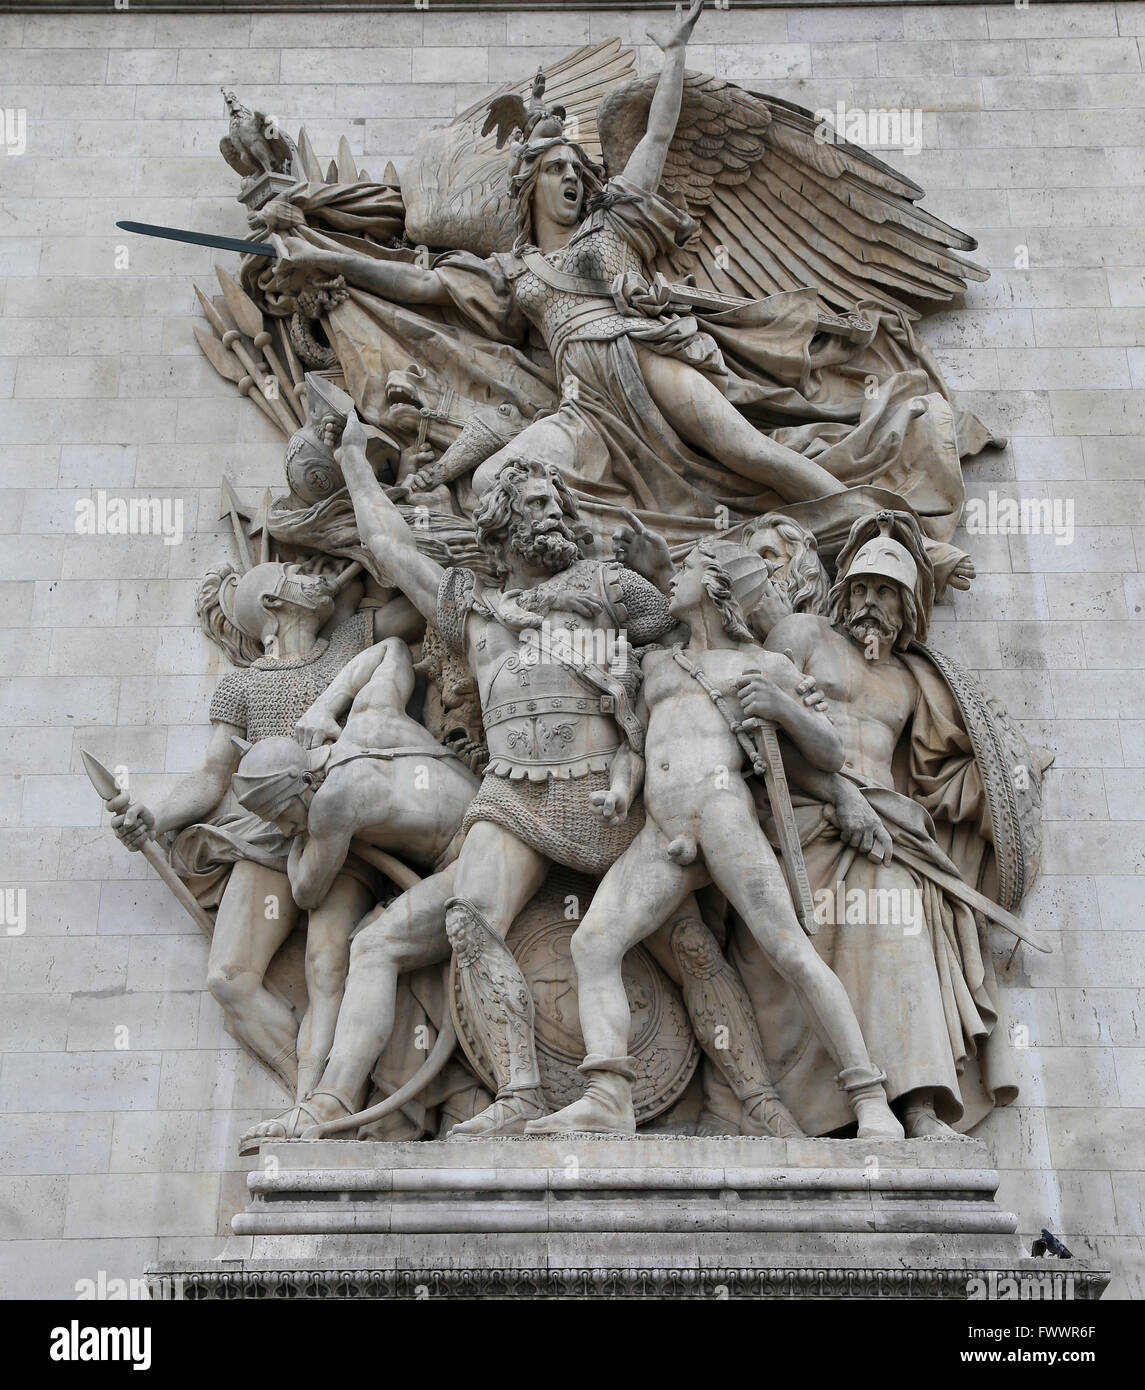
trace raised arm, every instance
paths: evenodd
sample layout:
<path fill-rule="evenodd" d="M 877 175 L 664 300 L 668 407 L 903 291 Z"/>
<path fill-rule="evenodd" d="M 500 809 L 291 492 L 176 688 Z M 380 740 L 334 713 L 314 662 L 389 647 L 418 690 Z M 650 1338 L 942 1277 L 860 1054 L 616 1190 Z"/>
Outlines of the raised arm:
<path fill-rule="evenodd" d="M 354 508 L 361 541 L 374 557 L 390 585 L 400 589 L 428 621 L 437 615 L 439 584 L 445 572 L 441 566 L 418 550 L 413 532 L 379 483 L 366 457 L 366 436 L 356 413 L 351 411 L 343 432 L 339 461 Z"/>
<path fill-rule="evenodd" d="M 350 284 L 386 299 L 408 304 L 435 304 L 445 302 L 447 295 L 441 278 L 433 269 L 395 260 L 389 260 L 316 246 L 301 237 L 274 235 L 271 242 L 279 252 L 279 266 L 284 270 L 312 270 L 332 276 L 341 276 Z"/>
<path fill-rule="evenodd" d="M 663 41 L 650 34 L 664 54 L 664 62 L 649 110 L 646 133 L 630 155 L 623 172 L 624 181 L 648 192 L 656 192 L 662 178 L 667 152 L 676 129 L 681 107 L 685 67 L 686 46 L 703 6 L 703 0 L 694 0 L 682 24 L 672 35 Z"/>

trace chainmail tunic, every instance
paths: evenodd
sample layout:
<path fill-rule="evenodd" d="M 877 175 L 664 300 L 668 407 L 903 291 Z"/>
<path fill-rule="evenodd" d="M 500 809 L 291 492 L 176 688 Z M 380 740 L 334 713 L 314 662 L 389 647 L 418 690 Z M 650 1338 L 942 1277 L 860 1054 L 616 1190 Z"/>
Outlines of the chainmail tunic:
<path fill-rule="evenodd" d="M 349 661 L 373 644 L 373 610 L 361 610 L 337 626 L 329 639 L 318 643 L 311 655 L 289 661 L 264 656 L 222 678 L 211 702 L 209 717 L 211 722 L 238 726 L 251 744 L 272 736 L 293 736 L 299 718 L 327 688 Z"/>
<path fill-rule="evenodd" d="M 631 842 L 643 824 L 643 812 L 638 802 L 625 822 L 609 827 L 590 801 L 593 792 L 609 790 L 610 772 L 594 770 L 572 777 L 550 777 L 543 781 L 519 780 L 487 771 L 463 819 L 463 832 L 479 820 L 493 822 L 557 863 L 597 876 L 602 876 Z M 634 646 L 649 644 L 662 636 L 673 625 L 664 596 L 642 577 L 615 562 L 580 561 L 541 585 L 589 590 L 588 573 L 598 572 L 613 620 Z M 491 619 L 498 615 L 471 572 L 458 567 L 445 573 L 440 587 L 437 625 L 448 647 L 464 655 L 465 618 L 471 610 Z"/>
<path fill-rule="evenodd" d="M 594 792 L 609 790 L 610 773 L 592 772 L 574 779 L 551 778 L 544 782 L 518 781 L 486 773 L 479 790 L 466 812 L 461 826 L 464 833 L 477 821 L 491 821 L 560 865 L 601 877 L 633 840 L 645 821 L 641 802 L 637 801 L 625 822 L 609 827 L 590 799 Z"/>
<path fill-rule="evenodd" d="M 581 560 L 537 586 L 542 590 L 549 588 L 589 591 L 586 571 L 599 566 L 609 605 L 617 628 L 623 630 L 632 646 L 639 647 L 659 640 L 673 625 L 665 596 L 640 575 L 614 561 Z M 475 572 L 462 567 L 446 570 L 439 588 L 436 624 L 447 646 L 458 655 L 465 656 L 464 628 L 467 614 L 473 610 L 488 618 L 497 618 L 496 612 L 482 593 Z"/>

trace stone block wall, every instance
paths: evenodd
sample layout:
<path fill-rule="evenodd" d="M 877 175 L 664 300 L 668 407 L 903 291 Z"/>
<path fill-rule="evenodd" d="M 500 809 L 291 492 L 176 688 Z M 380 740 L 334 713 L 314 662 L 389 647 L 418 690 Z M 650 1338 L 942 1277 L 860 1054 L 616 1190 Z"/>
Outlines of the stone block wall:
<path fill-rule="evenodd" d="M 418 131 L 574 46 L 614 34 L 637 45 L 643 70 L 657 66 L 644 14 L 599 9 L 461 13 L 410 8 L 392 13 L 0 15 L 0 106 L 26 119 L 26 150 L 0 154 L 0 554 L 0 887 L 5 888 L 0 940 L 0 1294 L 73 1296 L 78 1280 L 137 1276 L 150 1259 L 214 1255 L 245 1190 L 235 1136 L 282 1099 L 276 1087 L 227 1035 L 204 983 L 206 944 L 143 861 L 118 847 L 78 761 L 81 746 L 127 774 L 146 800 L 194 765 L 205 743 L 207 702 L 226 663 L 193 624 L 197 577 L 230 554 L 217 487 L 225 466 L 250 501 L 281 480 L 281 444 L 258 411 L 218 378 L 196 348 L 194 283 L 212 286 L 212 252 L 118 234 L 119 217 L 244 234 L 234 177 L 217 154 L 224 83 L 332 156 L 340 134 L 371 173 L 409 154 Z M 1011 446 L 967 466 L 969 496 L 1057 500 L 1072 508 L 1073 536 L 969 535 L 981 577 L 935 617 L 934 641 L 978 671 L 1058 760 L 1047 781 L 1047 870 L 1025 911 L 1055 944 L 1049 957 L 998 940 L 998 961 L 1023 1081 L 1022 1101 L 984 1125 L 1025 1233 L 1048 1225 L 1074 1248 L 1112 1261 L 1115 1295 L 1141 1297 L 1145 1254 L 1145 817 L 1145 574 L 1145 3 L 764 7 L 733 3 L 705 14 L 690 64 L 810 107 L 921 107 L 922 151 L 886 156 L 927 189 L 926 208 L 977 236 L 993 278 L 923 327 L 960 399 L 1011 436 Z M 184 538 L 76 534 L 76 501 L 97 494 L 181 502 Z"/>

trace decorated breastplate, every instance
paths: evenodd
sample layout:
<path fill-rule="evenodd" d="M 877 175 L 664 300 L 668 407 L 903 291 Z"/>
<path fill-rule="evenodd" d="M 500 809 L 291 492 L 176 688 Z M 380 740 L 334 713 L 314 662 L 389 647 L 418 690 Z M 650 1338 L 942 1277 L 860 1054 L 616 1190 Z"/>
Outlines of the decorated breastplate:
<path fill-rule="evenodd" d="M 553 777 L 569 778 L 607 769 L 622 740 L 612 699 L 575 672 L 586 662 L 605 667 L 609 659 L 605 624 L 614 621 L 598 562 L 580 561 L 532 591 L 539 596 L 548 590 L 572 589 L 592 596 L 602 604 L 598 628 L 591 621 L 554 609 L 541 628 L 525 628 L 520 634 L 517 650 L 508 654 L 494 675 L 482 710 L 490 759 L 487 771 L 496 775 L 540 781 Z"/>
<path fill-rule="evenodd" d="M 486 772 L 499 776 L 536 781 L 580 776 L 607 769 L 622 740 L 606 696 L 593 691 L 560 665 L 547 659 L 544 652 L 524 643 L 519 651 L 509 656 L 494 677 L 483 717 L 490 760 Z"/>

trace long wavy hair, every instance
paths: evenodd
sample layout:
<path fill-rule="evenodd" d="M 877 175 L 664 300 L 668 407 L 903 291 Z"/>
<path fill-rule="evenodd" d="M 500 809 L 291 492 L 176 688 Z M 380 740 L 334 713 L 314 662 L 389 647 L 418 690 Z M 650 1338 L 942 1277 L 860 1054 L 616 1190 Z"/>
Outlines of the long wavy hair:
<path fill-rule="evenodd" d="M 785 583 L 793 612 L 825 615 L 828 604 L 829 581 L 818 550 L 817 540 L 813 533 L 785 514 L 771 511 L 759 518 L 749 529 L 751 538 L 766 529 L 773 529 L 784 542 L 789 552 Z"/>
<path fill-rule="evenodd" d="M 488 556 L 497 578 L 503 578 L 511 569 L 505 558 L 505 549 L 519 539 L 526 540 L 531 532 L 521 502 L 521 490 L 529 477 L 546 477 L 553 487 L 565 521 L 579 555 L 583 554 L 592 532 L 581 523 L 578 506 L 558 467 L 535 459 L 517 458 L 502 464 L 493 483 L 482 496 L 480 504 L 473 516 L 478 547 Z"/>
<path fill-rule="evenodd" d="M 701 583 L 705 592 L 719 613 L 722 627 L 729 636 L 740 641 L 755 642 L 755 638 L 749 629 L 742 609 L 734 594 L 730 575 L 717 558 L 714 544 L 709 541 L 700 541 L 694 549 L 704 558 L 705 562 L 701 575 Z"/>
<path fill-rule="evenodd" d="M 605 168 L 591 159 L 578 143 L 561 135 L 522 143 L 515 147 L 511 167 L 510 188 L 516 211 L 517 235 L 513 250 L 518 251 L 534 242 L 532 207 L 543 155 L 559 146 L 566 146 L 574 152 L 580 165 L 583 188 L 581 218 L 592 210 L 593 200 L 604 191 Z"/>
<path fill-rule="evenodd" d="M 227 564 L 209 570 L 199 585 L 195 602 L 196 614 L 204 631 L 226 654 L 235 667 L 245 667 L 264 655 L 262 642 L 243 633 L 233 619 L 233 597 L 240 575 L 233 565 Z"/>

